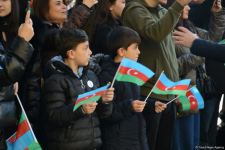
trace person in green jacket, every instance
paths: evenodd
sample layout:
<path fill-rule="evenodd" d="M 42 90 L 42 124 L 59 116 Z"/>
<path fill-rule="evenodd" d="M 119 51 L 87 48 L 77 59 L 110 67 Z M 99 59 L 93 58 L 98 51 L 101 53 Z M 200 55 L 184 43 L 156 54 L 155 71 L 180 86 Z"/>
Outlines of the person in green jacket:
<path fill-rule="evenodd" d="M 159 0 L 133 0 L 128 2 L 122 14 L 122 24 L 131 28 L 138 32 L 142 39 L 142 41 L 140 45 L 140 49 L 142 49 L 142 53 L 140 56 L 140 62 L 151 69 L 155 72 L 155 76 L 145 84 L 141 90 L 142 97 L 146 97 L 156 82 L 160 75 L 162 71 L 173 81 L 179 81 L 178 65 L 176 57 L 175 48 L 174 42 L 172 38 L 172 32 L 178 21 L 184 6 L 188 4 L 191 0 L 176 0 L 171 7 L 167 10 L 161 6 Z M 166 110 L 161 113 L 157 114 L 146 114 L 147 128 L 147 132 L 150 149 L 155 150 L 167 150 L 171 149 L 172 130 L 174 125 L 175 115 L 176 111 L 174 102 L 173 104 L 168 105 Z M 155 95 L 154 93 L 150 95 L 150 100 L 161 100 L 162 102 L 166 102 L 174 98 L 176 96 L 168 95 Z"/>

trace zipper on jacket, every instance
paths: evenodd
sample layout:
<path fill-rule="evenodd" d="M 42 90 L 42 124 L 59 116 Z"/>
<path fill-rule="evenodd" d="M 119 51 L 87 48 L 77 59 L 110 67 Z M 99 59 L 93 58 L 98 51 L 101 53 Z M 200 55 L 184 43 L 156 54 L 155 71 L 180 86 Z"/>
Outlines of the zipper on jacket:
<path fill-rule="evenodd" d="M 85 89 L 85 86 L 82 79 L 80 79 L 81 87 L 81 88 Z"/>

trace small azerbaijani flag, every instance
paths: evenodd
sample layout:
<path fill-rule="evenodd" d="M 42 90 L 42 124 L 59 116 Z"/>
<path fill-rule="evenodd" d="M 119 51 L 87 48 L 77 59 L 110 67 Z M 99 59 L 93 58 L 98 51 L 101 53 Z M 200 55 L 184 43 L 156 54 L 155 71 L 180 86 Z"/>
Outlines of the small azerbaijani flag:
<path fill-rule="evenodd" d="M 42 150 L 42 149 L 39 144 L 39 143 L 36 142 L 31 130 L 28 124 L 28 120 L 25 115 L 26 114 L 22 113 L 21 116 L 17 130 L 11 137 L 6 140 L 7 146 L 7 150 Z"/>
<path fill-rule="evenodd" d="M 196 87 L 193 87 L 187 91 L 185 96 L 179 96 L 178 99 L 181 104 L 181 110 L 183 111 L 194 110 L 203 109 L 204 107 L 204 101 L 200 93 Z"/>
<path fill-rule="evenodd" d="M 163 73 L 162 72 L 157 82 L 156 81 L 156 85 L 153 87 L 152 92 L 154 92 L 156 94 L 168 95 L 169 94 L 176 95 L 180 96 L 178 95 L 185 95 L 186 91 L 188 90 L 189 86 L 191 80 L 190 79 L 186 79 L 175 82 L 174 82 L 167 78 L 165 74 Z"/>
<path fill-rule="evenodd" d="M 217 44 L 225 44 L 225 39 L 221 41 Z"/>
<path fill-rule="evenodd" d="M 74 111 L 80 107 L 81 105 L 86 104 L 91 102 L 95 102 L 99 100 L 102 95 L 106 91 L 110 84 L 108 84 L 104 86 L 94 90 L 87 92 L 83 94 L 78 95 L 78 98 L 77 99 L 74 107 L 73 110 Z"/>
<path fill-rule="evenodd" d="M 118 81 L 129 82 L 134 83 L 140 86 L 144 84 L 147 80 L 153 76 L 154 74 L 151 70 L 139 63 L 135 61 L 126 58 L 122 58 L 124 59 L 122 60 L 119 68 L 117 73 L 116 74 L 116 80 Z"/>

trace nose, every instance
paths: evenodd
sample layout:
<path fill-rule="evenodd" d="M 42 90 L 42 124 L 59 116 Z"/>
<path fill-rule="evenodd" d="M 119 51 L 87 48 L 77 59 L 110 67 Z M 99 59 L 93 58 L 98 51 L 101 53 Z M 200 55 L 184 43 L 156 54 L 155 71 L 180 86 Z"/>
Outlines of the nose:
<path fill-rule="evenodd" d="M 66 9 L 66 7 L 67 9 L 66 4 L 63 3 L 62 6 L 63 9 Z"/>
<path fill-rule="evenodd" d="M 140 51 L 138 47 L 137 50 L 137 54 L 140 55 Z"/>
<path fill-rule="evenodd" d="M 90 48 L 88 48 L 89 54 L 90 56 L 92 53 L 92 52 Z"/>

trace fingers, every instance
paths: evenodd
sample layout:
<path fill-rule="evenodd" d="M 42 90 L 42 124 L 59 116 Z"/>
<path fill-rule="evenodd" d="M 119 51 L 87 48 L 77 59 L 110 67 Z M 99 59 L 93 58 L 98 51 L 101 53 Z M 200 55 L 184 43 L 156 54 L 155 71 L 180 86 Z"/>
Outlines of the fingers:
<path fill-rule="evenodd" d="M 108 88 L 102 96 L 102 101 L 105 102 L 109 102 L 113 100 L 114 94 L 114 88 L 109 88 L 109 90 Z"/>
<path fill-rule="evenodd" d="M 155 112 L 158 113 L 159 113 L 163 111 L 167 108 L 167 105 L 159 101 L 156 101 L 155 104 Z"/>
<path fill-rule="evenodd" d="M 28 10 L 25 17 L 25 23 L 28 23 L 29 24 L 31 19 L 30 18 L 30 10 Z"/>
<path fill-rule="evenodd" d="M 138 100 L 134 100 L 132 103 L 133 110 L 136 112 L 142 112 L 143 111 L 146 104 L 146 102 Z"/>
<path fill-rule="evenodd" d="M 94 112 L 96 108 L 97 104 L 96 102 L 90 102 L 90 103 L 82 105 L 82 107 L 84 111 L 86 114 L 90 114 Z"/>

